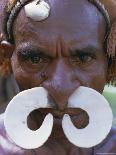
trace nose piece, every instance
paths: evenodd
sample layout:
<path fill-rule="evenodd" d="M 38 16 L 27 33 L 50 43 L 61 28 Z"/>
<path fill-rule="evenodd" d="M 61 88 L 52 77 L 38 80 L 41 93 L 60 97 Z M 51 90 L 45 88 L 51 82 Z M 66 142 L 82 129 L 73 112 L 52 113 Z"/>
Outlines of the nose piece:
<path fill-rule="evenodd" d="M 50 96 L 49 100 L 50 98 L 50 102 L 52 102 L 53 107 L 56 109 L 60 111 L 64 111 L 62 110 L 66 109 L 68 103 L 68 99 L 70 95 L 66 94 L 63 94 L 53 91 L 54 92 L 50 91 L 48 93 Z"/>
<path fill-rule="evenodd" d="M 60 111 L 65 111 L 63 110 L 67 108 L 68 100 L 70 96 L 80 85 L 78 84 L 74 84 L 76 83 L 69 85 L 71 86 L 67 85 L 67 87 L 61 86 L 63 87 L 59 86 L 55 86 L 48 82 L 46 82 L 41 86 L 43 87 L 47 90 L 50 97 L 49 98 L 50 101 L 54 107 L 56 109 Z"/>

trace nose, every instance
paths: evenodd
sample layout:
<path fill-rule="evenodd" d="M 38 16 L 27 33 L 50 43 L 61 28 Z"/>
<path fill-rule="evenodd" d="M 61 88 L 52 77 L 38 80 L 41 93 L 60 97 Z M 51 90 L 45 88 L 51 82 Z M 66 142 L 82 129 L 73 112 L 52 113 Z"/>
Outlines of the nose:
<path fill-rule="evenodd" d="M 46 90 L 47 88 L 47 90 L 49 94 L 52 98 L 54 101 L 55 105 L 58 110 L 63 111 L 67 106 L 68 101 L 67 103 L 69 97 L 74 91 L 76 89 L 80 86 L 80 83 L 77 81 L 72 80 L 74 79 L 73 76 L 74 76 L 70 68 L 65 64 L 62 61 L 58 63 L 55 67 L 56 68 L 52 70 L 52 72 L 47 79 L 47 80 L 44 81 L 42 85 Z"/>

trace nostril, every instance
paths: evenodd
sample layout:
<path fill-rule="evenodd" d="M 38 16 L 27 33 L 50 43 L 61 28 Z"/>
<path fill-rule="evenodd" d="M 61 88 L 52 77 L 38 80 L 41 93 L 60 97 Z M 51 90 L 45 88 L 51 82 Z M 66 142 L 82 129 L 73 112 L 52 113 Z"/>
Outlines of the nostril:
<path fill-rule="evenodd" d="M 45 79 L 49 78 L 47 76 L 47 73 L 46 72 L 42 72 L 41 74 L 41 78 Z"/>

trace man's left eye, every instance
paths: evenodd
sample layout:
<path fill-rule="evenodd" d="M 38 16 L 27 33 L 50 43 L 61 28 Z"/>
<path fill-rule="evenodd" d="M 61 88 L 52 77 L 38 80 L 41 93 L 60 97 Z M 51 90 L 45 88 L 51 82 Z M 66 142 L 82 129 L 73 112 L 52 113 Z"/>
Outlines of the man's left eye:
<path fill-rule="evenodd" d="M 71 61 L 74 63 L 79 64 L 83 64 L 91 62 L 94 58 L 93 57 L 93 56 L 86 54 L 81 54 L 83 55 L 79 55 L 71 57 Z"/>
<path fill-rule="evenodd" d="M 81 62 L 85 63 L 89 62 L 93 60 L 92 56 L 87 55 L 84 55 L 80 56 L 80 58 Z"/>

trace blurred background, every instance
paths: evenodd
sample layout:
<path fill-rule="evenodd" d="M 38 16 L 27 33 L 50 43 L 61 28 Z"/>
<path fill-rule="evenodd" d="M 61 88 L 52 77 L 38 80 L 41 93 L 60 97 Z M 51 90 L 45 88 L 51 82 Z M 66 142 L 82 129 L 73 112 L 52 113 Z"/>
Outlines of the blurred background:
<path fill-rule="evenodd" d="M 113 121 L 114 126 L 116 127 L 116 87 L 114 87 L 110 85 L 108 86 L 107 84 L 104 89 L 103 96 L 104 94 L 104 96 L 109 102 L 112 109 L 114 118 Z"/>
<path fill-rule="evenodd" d="M 4 77 L 0 76 L 0 113 L 3 113 L 5 109 L 5 108 L 8 103 L 13 97 L 15 95 L 19 92 L 19 90 L 17 85 L 12 75 L 8 75 L 10 76 Z M 113 125 L 116 126 L 116 87 L 106 85 L 104 90 L 103 94 L 105 97 L 109 102 L 111 106 L 113 113 L 114 118 L 113 121 Z"/>

